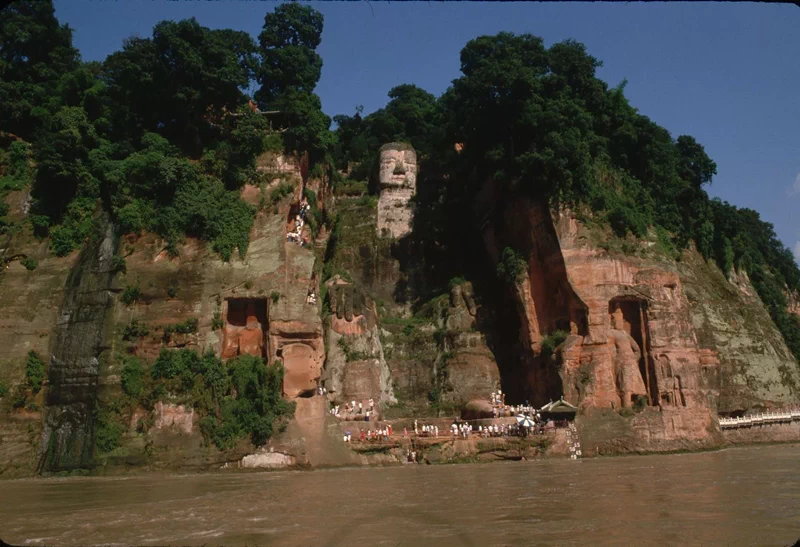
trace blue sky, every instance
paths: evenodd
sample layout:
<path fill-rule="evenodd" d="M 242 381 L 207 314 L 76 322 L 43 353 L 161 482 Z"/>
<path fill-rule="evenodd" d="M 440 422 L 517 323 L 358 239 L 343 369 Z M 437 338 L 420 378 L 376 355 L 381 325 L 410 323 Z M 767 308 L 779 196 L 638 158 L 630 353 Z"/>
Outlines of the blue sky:
<path fill-rule="evenodd" d="M 598 75 L 613 85 L 627 77 L 626 95 L 640 111 L 676 135 L 690 134 L 699 140 L 719 167 L 709 192 L 736 205 L 753 208 L 774 225 L 779 236 L 800 260 L 800 18 L 797 6 L 738 3 L 590 4 L 431 2 L 324 2 L 311 4 L 326 17 L 320 53 L 325 64 L 317 91 L 327 114 L 351 113 L 361 104 L 367 113 L 385 105 L 389 88 L 402 83 L 413 83 L 439 96 L 459 74 L 459 52 L 468 40 L 480 35 L 508 31 L 541 35 L 547 45 L 569 37 L 585 43 L 590 53 L 605 63 Z M 73 27 L 75 43 L 86 60 L 100 60 L 121 47 L 123 39 L 134 35 L 148 37 L 156 21 L 196 17 L 201 24 L 214 28 L 234 28 L 258 36 L 265 13 L 275 8 L 275 2 L 251 1 L 119 1 L 55 0 L 57 17 Z"/>

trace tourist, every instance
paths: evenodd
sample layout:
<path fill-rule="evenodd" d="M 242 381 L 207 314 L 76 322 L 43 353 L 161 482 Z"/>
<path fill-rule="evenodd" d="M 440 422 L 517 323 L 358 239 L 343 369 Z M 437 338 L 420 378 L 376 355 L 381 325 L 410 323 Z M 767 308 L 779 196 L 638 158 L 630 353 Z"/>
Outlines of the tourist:
<path fill-rule="evenodd" d="M 388 436 L 391 437 L 392 433 L 392 426 L 390 423 L 387 427 L 388 432 Z"/>
<path fill-rule="evenodd" d="M 407 438 L 408 436 L 408 432 L 407 427 L 404 427 L 403 430 L 403 438 Z"/>
<path fill-rule="evenodd" d="M 363 411 L 363 407 L 361 402 L 358 402 L 358 414 L 362 414 Z"/>
<path fill-rule="evenodd" d="M 415 436 L 418 435 L 418 423 L 416 419 L 414 421 L 414 428 Z"/>

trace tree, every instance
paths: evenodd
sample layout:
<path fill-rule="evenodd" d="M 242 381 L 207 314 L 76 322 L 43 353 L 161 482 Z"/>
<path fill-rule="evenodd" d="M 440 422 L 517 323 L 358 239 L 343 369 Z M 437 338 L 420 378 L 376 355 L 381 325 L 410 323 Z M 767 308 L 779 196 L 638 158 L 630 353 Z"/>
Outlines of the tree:
<path fill-rule="evenodd" d="M 290 89 L 308 93 L 312 93 L 321 75 L 322 60 L 315 50 L 320 44 L 323 27 L 323 15 L 311 7 L 294 2 L 287 2 L 277 6 L 273 12 L 267 14 L 259 40 L 262 63 L 258 76 L 261 87 L 255 96 L 263 108 L 270 108 L 281 95 Z"/>
<path fill-rule="evenodd" d="M 334 143 L 329 131 L 330 118 L 322 112 L 320 100 L 313 92 L 321 74 L 322 59 L 315 51 L 321 40 L 323 25 L 323 15 L 310 7 L 294 2 L 282 3 L 272 12 L 267 14 L 259 40 L 262 63 L 258 73 L 258 80 L 261 86 L 254 96 L 262 109 L 281 111 L 281 118 L 287 127 L 284 137 L 284 144 L 287 152 L 309 152 L 312 164 L 323 158 Z"/>
<path fill-rule="evenodd" d="M 191 157 L 199 157 L 207 146 L 220 138 L 220 128 L 225 112 L 233 112 L 247 101 L 242 89 L 248 85 L 256 66 L 255 55 L 256 45 L 246 33 L 229 30 L 212 30 L 202 26 L 193 18 L 177 22 L 162 21 L 154 27 L 152 39 L 128 39 L 122 51 L 112 54 L 106 61 L 103 77 L 108 87 L 109 101 L 114 105 L 113 136 L 115 140 L 127 139 L 136 142 L 144 132 L 156 132 L 164 136 Z"/>
<path fill-rule="evenodd" d="M 67 25 L 60 25 L 54 14 L 54 8 L 51 0 L 20 0 L 7 7 L 0 18 L 0 128 L 30 141 L 49 114 L 47 108 L 62 76 L 77 68 L 79 64 L 79 54 L 72 44 L 72 31 Z"/>

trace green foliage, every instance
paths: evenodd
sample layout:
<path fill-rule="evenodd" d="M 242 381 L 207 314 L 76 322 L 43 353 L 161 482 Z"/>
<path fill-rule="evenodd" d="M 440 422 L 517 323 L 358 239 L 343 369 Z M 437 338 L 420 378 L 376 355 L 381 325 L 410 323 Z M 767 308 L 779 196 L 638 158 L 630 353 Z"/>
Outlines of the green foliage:
<path fill-rule="evenodd" d="M 295 184 L 290 182 L 284 182 L 279 183 L 276 187 L 271 190 L 268 199 L 269 203 L 273 206 L 277 205 L 281 200 L 294 192 Z"/>
<path fill-rule="evenodd" d="M 117 413 L 110 409 L 101 408 L 98 404 L 94 409 L 95 433 L 95 447 L 101 453 L 107 453 L 117 448 L 121 445 L 121 441 L 124 430 L 124 426 L 119 420 Z"/>
<path fill-rule="evenodd" d="M 24 257 L 20 262 L 28 271 L 32 271 L 36 269 L 38 262 L 34 259 L 31 257 Z"/>
<path fill-rule="evenodd" d="M 364 360 L 370 358 L 370 355 L 364 352 L 353 350 L 349 343 L 343 335 L 337 342 L 338 347 L 341 349 L 345 356 L 346 363 L 347 362 Z"/>
<path fill-rule="evenodd" d="M 284 421 L 294 413 L 294 404 L 282 399 L 282 389 L 284 370 L 280 362 L 268 367 L 261 359 L 251 356 L 240 356 L 228 362 L 228 371 L 234 394 L 226 397 L 220 402 L 220 418 L 208 417 L 201 422 L 201 427 L 219 449 L 231 448 L 240 437 L 249 436 L 253 444 L 257 446 L 263 445 L 274 433 L 276 423 L 283 427 Z"/>
<path fill-rule="evenodd" d="M 39 392 L 41 389 L 45 378 L 46 364 L 35 351 L 30 350 L 27 355 L 25 371 L 25 375 L 28 386 L 29 386 L 34 394 Z"/>
<path fill-rule="evenodd" d="M 507 246 L 502 253 L 500 261 L 497 266 L 497 274 L 500 278 L 505 280 L 510 283 L 516 283 L 524 276 L 527 271 L 527 263 L 521 253 Z"/>
<path fill-rule="evenodd" d="M 386 107 L 364 117 L 359 107 L 353 116 L 335 115 L 337 143 L 334 153 L 338 167 L 344 169 L 351 164 L 357 164 L 353 174 L 360 178 L 365 178 L 370 175 L 376 160 L 379 148 L 384 144 L 391 142 L 409 142 L 421 157 L 432 155 L 435 142 L 443 125 L 443 113 L 440 105 L 433 95 L 414 85 L 404 84 L 393 88 L 387 93 L 390 99 Z"/>
<path fill-rule="evenodd" d="M 273 304 L 277 304 L 279 302 L 281 295 L 280 293 L 276 291 L 272 291 L 270 295 L 271 300 Z"/>
<path fill-rule="evenodd" d="M 122 302 L 127 306 L 129 306 L 138 301 L 141 295 L 139 287 L 138 282 L 134 285 L 128 285 L 123 292 L 121 298 Z"/>
<path fill-rule="evenodd" d="M 165 342 L 168 342 L 173 334 L 192 334 L 198 331 L 199 322 L 197 318 L 192 317 L 180 323 L 166 325 L 163 329 L 163 338 Z"/>
<path fill-rule="evenodd" d="M 149 334 L 149 328 L 145 323 L 140 324 L 136 318 L 132 318 L 123 330 L 123 340 L 127 340 L 126 341 L 144 337 Z"/>
<path fill-rule="evenodd" d="M 286 128 L 282 136 L 286 152 L 309 151 L 312 165 L 325 156 L 326 151 L 332 146 L 332 137 L 329 130 L 330 118 L 322 112 L 320 99 L 313 91 L 321 75 L 322 59 L 315 51 L 321 40 L 324 16 L 309 6 L 291 2 L 278 5 L 273 12 L 267 14 L 259 37 L 261 64 L 256 74 L 261 86 L 254 97 L 264 109 L 279 111 L 281 124 Z"/>
<path fill-rule="evenodd" d="M 213 315 L 212 322 L 212 330 L 219 330 L 224 327 L 224 322 L 222 318 L 221 312 L 215 311 Z"/>
<path fill-rule="evenodd" d="M 148 397 L 151 401 L 163 397 L 167 390 L 188 397 L 190 404 L 202 414 L 201 430 L 221 450 L 232 448 L 239 439 L 248 436 L 255 445 L 261 445 L 273 434 L 276 428 L 281 428 L 294 411 L 294 404 L 282 399 L 282 390 L 284 370 L 280 362 L 268 367 L 259 357 L 244 355 L 231 360 L 225 365 L 212 352 L 201 356 L 196 351 L 184 349 L 171 351 L 163 349 L 151 368 L 151 379 L 156 383 Z"/>
<path fill-rule="evenodd" d="M 167 294 L 169 298 L 175 298 L 177 295 L 178 290 L 178 286 L 175 280 L 171 281 L 167 288 Z"/>
<path fill-rule="evenodd" d="M 132 356 L 125 359 L 121 374 L 121 384 L 124 392 L 131 398 L 138 399 L 142 393 L 145 387 L 145 377 L 142 365 L 138 358 Z"/>
<path fill-rule="evenodd" d="M 347 179 L 335 183 L 334 188 L 334 194 L 338 196 L 361 196 L 367 193 L 368 190 L 367 183 L 363 181 L 358 181 Z"/>
<path fill-rule="evenodd" d="M 465 278 L 461 276 L 458 276 L 451 278 L 448 284 L 448 288 L 451 290 L 456 286 L 465 284 L 467 282 Z"/>
<path fill-rule="evenodd" d="M 555 353 L 556 348 L 562 344 L 566 340 L 568 333 L 562 330 L 556 330 L 555 332 L 545 335 L 541 342 L 541 353 L 544 357 L 549 358 Z"/>
<path fill-rule="evenodd" d="M 0 49 L 3 53 L 0 60 L 0 119 L 4 130 L 29 140 L 46 120 L 50 105 L 66 75 L 78 66 L 79 52 L 72 46 L 71 31 L 67 25 L 60 25 L 55 17 L 53 3 L 48 1 L 17 1 L 3 9 L 0 19 Z"/>
<path fill-rule="evenodd" d="M 6 384 L 2 381 L 0 381 L 0 398 L 6 397 L 5 396 L 9 394 L 9 389 Z"/>
<path fill-rule="evenodd" d="M 122 256 L 116 255 L 112 255 L 111 262 L 110 266 L 113 273 L 127 273 L 126 261 Z"/>
<path fill-rule="evenodd" d="M 29 144 L 21 140 L 14 140 L 9 146 L 7 150 L 0 150 L 0 192 L 4 193 L 9 190 L 19 190 L 31 183 L 33 179 L 33 171 L 31 163 L 31 148 Z"/>
<path fill-rule="evenodd" d="M 378 200 L 377 196 L 369 195 L 363 195 L 355 201 L 355 205 L 359 207 L 363 207 L 375 210 L 377 207 Z"/>

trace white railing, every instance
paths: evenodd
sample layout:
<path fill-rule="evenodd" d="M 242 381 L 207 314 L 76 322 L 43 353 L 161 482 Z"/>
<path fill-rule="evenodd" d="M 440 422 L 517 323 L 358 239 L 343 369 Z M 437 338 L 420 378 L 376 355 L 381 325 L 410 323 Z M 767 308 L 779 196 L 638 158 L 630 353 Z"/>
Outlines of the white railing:
<path fill-rule="evenodd" d="M 733 418 L 720 417 L 719 422 L 720 428 L 725 429 L 747 427 L 755 425 L 785 423 L 789 423 L 793 421 L 800 421 L 800 408 L 787 409 L 771 411 L 740 417 L 731 417 Z"/>

